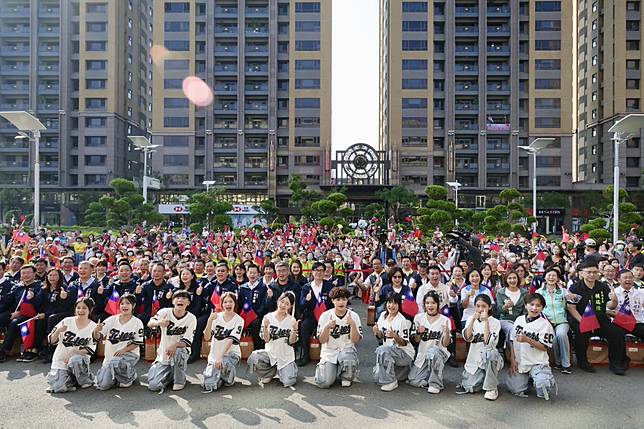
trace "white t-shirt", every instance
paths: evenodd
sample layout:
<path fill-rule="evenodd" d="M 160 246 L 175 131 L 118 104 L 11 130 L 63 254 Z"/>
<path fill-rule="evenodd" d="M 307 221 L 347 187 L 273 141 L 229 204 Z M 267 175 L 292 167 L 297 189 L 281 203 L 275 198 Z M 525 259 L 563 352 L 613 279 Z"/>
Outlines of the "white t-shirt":
<path fill-rule="evenodd" d="M 474 320 L 473 327 L 471 343 L 464 368 L 468 373 L 473 374 L 480 368 L 483 366 L 484 360 L 482 354 L 484 354 L 486 347 L 495 348 L 498 342 L 500 329 L 500 322 L 494 317 L 488 317 L 490 337 L 486 346 L 484 335 L 484 323 L 478 320 Z M 474 315 L 467 320 L 466 327 L 470 325 L 470 320 L 474 317 Z M 465 333 L 466 329 L 463 329 L 462 334 L 464 338 L 466 338 Z"/>
<path fill-rule="evenodd" d="M 160 327 L 161 333 L 161 337 L 158 349 L 157 357 L 155 361 L 164 364 L 169 364 L 169 359 L 166 353 L 168 347 L 181 341 L 185 343 L 189 352 L 192 345 L 197 323 L 196 317 L 188 311 L 182 318 L 178 319 L 173 312 L 173 308 L 163 308 L 158 311 L 156 315 L 151 318 L 159 323 L 166 316 L 170 323 L 167 328 Z"/>
<path fill-rule="evenodd" d="M 208 364 L 214 364 L 218 355 L 223 351 L 227 340 L 232 340 L 232 345 L 226 354 L 241 357 L 241 351 L 239 345 L 244 324 L 244 318 L 235 313 L 229 321 L 225 321 L 224 312 L 219 312 L 217 317 L 213 322 L 211 328 L 212 342 L 208 359 Z"/>
<path fill-rule="evenodd" d="M 321 345 L 320 362 L 328 362 L 336 364 L 339 352 L 343 350 L 354 346 L 351 340 L 351 328 L 349 324 L 349 316 L 353 319 L 358 329 L 358 331 L 361 339 L 363 334 L 359 316 L 354 311 L 350 310 L 341 318 L 335 314 L 335 309 L 330 309 L 321 314 L 318 324 L 318 330 L 317 335 L 319 337 L 325 327 L 331 320 L 335 320 L 336 326 L 329 333 L 329 338 L 328 342 Z"/>
<path fill-rule="evenodd" d="M 629 306 L 631 311 L 633 315 L 636 319 L 637 323 L 644 323 L 644 290 L 632 287 L 628 293 L 629 297 Z M 618 304 L 614 311 L 618 311 L 623 304 L 625 299 L 626 293 L 625 289 L 621 285 L 614 290 L 617 296 Z"/>
<path fill-rule="evenodd" d="M 379 317 L 377 324 L 383 335 L 384 345 L 394 345 L 402 349 L 413 359 L 414 357 L 414 348 L 410 341 L 411 328 L 412 324 L 399 312 L 393 320 L 387 320 L 387 312 L 385 311 Z M 386 332 L 390 329 L 405 341 L 407 345 L 403 346 L 398 345 L 393 338 L 386 338 Z"/>
<path fill-rule="evenodd" d="M 506 296 L 512 301 L 513 305 L 516 305 L 521 295 L 521 290 L 519 289 L 513 292 L 506 288 L 505 291 Z"/>
<path fill-rule="evenodd" d="M 447 353 L 448 353 L 447 349 L 443 345 L 443 337 L 446 325 L 449 333 L 451 326 L 449 318 L 439 313 L 437 319 L 432 323 L 426 313 L 422 313 L 415 316 L 412 330 L 412 334 L 417 334 L 421 336 L 421 338 L 414 363 L 416 367 L 421 368 L 426 360 L 427 352 L 433 347 L 437 347 Z M 425 331 L 420 335 L 417 331 L 419 326 L 425 327 Z"/>
<path fill-rule="evenodd" d="M 114 315 L 105 320 L 103 329 L 101 333 L 105 346 L 105 356 L 103 362 L 103 366 L 107 366 L 110 360 L 118 350 L 119 351 L 132 344 L 136 344 L 138 346 L 143 345 L 143 332 L 144 330 L 142 321 L 136 317 L 132 316 L 130 320 L 123 326 L 120 322 L 120 315 Z M 130 352 L 139 356 L 141 348 L 137 347 Z"/>
<path fill-rule="evenodd" d="M 289 314 L 280 322 L 277 318 L 277 312 L 271 312 L 264 316 L 262 324 L 268 323 L 268 328 L 270 341 L 266 342 L 265 349 L 269 357 L 271 365 L 277 365 L 278 370 L 283 368 L 295 360 L 295 354 L 293 346 L 287 343 L 291 335 L 295 318 Z M 264 330 L 260 329 L 260 337 L 266 341 L 264 337 Z"/>
<path fill-rule="evenodd" d="M 518 364 L 518 371 L 521 373 L 527 373 L 536 365 L 549 365 L 549 357 L 547 351 L 542 351 L 534 347 L 527 343 L 520 343 L 515 341 L 517 334 L 522 333 L 530 338 L 539 342 L 548 348 L 552 348 L 554 337 L 554 331 L 550 322 L 542 316 L 528 323 L 524 314 L 515 320 L 513 328 L 510 334 L 510 338 L 513 343 L 513 351 Z"/>
<path fill-rule="evenodd" d="M 76 317 L 72 316 L 64 319 L 56 325 L 56 329 L 63 325 L 67 326 L 67 330 L 59 336 L 59 340 L 56 347 L 52 360 L 51 370 L 66 370 L 67 368 L 65 361 L 69 359 L 75 351 L 86 350 L 89 355 L 94 355 L 96 348 L 96 343 L 92 337 L 92 334 L 97 324 L 90 320 L 88 324 L 85 328 L 81 329 L 76 325 Z"/>
<path fill-rule="evenodd" d="M 418 307 L 418 313 L 420 314 L 425 313 L 423 298 L 429 291 L 433 291 L 437 293 L 439 297 L 439 310 L 444 306 L 449 304 L 451 300 L 449 294 L 449 289 L 445 284 L 439 283 L 435 288 L 429 282 L 423 284 L 418 290 L 416 300 Z M 456 302 L 458 298 L 455 298 L 454 302 Z"/>
<path fill-rule="evenodd" d="M 490 299 L 493 306 L 494 304 L 494 299 L 490 291 L 487 287 L 480 287 L 477 293 L 473 296 L 469 298 L 468 307 L 463 309 L 462 320 L 466 320 L 475 314 L 475 307 L 474 303 L 476 298 L 479 294 L 486 294 Z M 469 294 L 472 289 L 471 285 L 466 287 L 461 290 L 461 302 L 463 302 Z"/>

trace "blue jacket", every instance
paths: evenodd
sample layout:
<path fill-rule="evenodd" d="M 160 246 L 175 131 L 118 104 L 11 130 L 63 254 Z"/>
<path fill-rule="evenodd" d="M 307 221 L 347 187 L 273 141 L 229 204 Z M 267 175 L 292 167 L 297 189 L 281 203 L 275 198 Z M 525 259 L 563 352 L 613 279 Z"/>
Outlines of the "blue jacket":
<path fill-rule="evenodd" d="M 300 309 L 300 318 L 305 319 L 309 318 L 315 319 L 315 314 L 314 312 L 316 304 L 315 295 L 312 290 L 311 281 L 303 286 L 301 290 L 299 303 Z M 323 281 L 320 296 L 321 301 L 325 303 L 327 310 L 333 308 L 333 304 L 329 296 L 329 294 L 334 287 L 332 283 L 327 281 Z M 307 301 L 306 297 L 310 291 L 312 296 L 311 300 Z"/>
<path fill-rule="evenodd" d="M 254 289 L 251 289 L 248 282 L 244 284 L 239 288 L 238 307 L 240 312 L 246 303 L 250 304 L 253 310 L 259 318 L 263 317 L 267 312 L 267 287 L 262 283 L 260 278 L 257 285 Z"/>

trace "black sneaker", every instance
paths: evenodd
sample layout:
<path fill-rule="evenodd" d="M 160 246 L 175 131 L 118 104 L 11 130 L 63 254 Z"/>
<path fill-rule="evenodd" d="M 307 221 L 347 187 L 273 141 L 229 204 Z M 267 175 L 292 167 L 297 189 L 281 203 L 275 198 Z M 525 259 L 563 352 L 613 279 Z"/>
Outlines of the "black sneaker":
<path fill-rule="evenodd" d="M 625 375 L 625 371 L 624 368 L 614 365 L 610 364 L 609 367 L 610 371 L 614 373 L 616 375 L 623 376 Z"/>
<path fill-rule="evenodd" d="M 459 395 L 466 394 L 468 393 L 460 384 L 456 386 L 456 390 L 455 393 Z"/>
<path fill-rule="evenodd" d="M 568 375 L 572 374 L 572 372 L 571 367 L 565 367 L 561 369 L 561 373 L 564 374 Z"/>
<path fill-rule="evenodd" d="M 37 353 L 31 352 L 25 352 L 21 357 L 21 359 L 16 361 L 23 362 L 32 362 L 38 359 L 38 357 Z"/>
<path fill-rule="evenodd" d="M 595 373 L 596 371 L 594 367 L 588 362 L 580 362 L 578 365 L 580 369 L 581 369 L 586 372 L 591 373 Z"/>
<path fill-rule="evenodd" d="M 553 369 L 561 371 L 564 368 L 560 365 L 556 364 L 557 365 L 554 365 Z"/>
<path fill-rule="evenodd" d="M 0 363 L 5 362 L 6 362 L 6 353 L 2 350 L 0 350 Z"/>

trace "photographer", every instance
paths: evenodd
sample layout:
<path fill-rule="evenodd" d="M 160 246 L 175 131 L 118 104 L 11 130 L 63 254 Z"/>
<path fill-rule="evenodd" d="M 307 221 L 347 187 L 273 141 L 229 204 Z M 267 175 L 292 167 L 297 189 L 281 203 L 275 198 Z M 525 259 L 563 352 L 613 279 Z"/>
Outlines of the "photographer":
<path fill-rule="evenodd" d="M 480 267 L 483 264 L 481 252 L 479 248 L 479 241 L 478 239 L 463 232 L 455 230 L 448 232 L 447 235 L 451 241 L 452 245 L 456 247 L 460 252 L 457 262 L 464 260 L 476 267 Z"/>

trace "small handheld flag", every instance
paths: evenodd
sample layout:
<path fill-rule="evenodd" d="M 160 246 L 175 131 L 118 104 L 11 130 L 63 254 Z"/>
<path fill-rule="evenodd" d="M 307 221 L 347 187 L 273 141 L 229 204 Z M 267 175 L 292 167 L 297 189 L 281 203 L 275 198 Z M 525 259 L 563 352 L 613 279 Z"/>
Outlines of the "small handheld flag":
<path fill-rule="evenodd" d="M 221 300 L 220 287 L 219 285 L 214 287 L 211 297 L 211 303 L 216 312 L 220 312 L 222 311 Z"/>
<path fill-rule="evenodd" d="M 456 325 L 454 320 L 450 313 L 448 305 L 444 305 L 441 310 L 441 313 L 448 318 L 449 318 L 450 322 L 450 330 L 452 331 L 456 330 Z"/>
<path fill-rule="evenodd" d="M 403 298 L 401 311 L 409 316 L 415 316 L 418 312 L 418 306 L 413 296 L 411 289 Z"/>
<path fill-rule="evenodd" d="M 586 307 L 583 314 L 579 325 L 579 329 L 582 334 L 588 332 L 601 328 L 596 315 L 591 306 L 591 303 L 589 302 Z"/>
<path fill-rule="evenodd" d="M 35 319 L 32 319 L 27 322 L 23 324 L 20 329 L 20 332 L 24 348 L 26 350 L 33 348 L 35 343 Z"/>
<path fill-rule="evenodd" d="M 120 308 L 119 303 L 120 295 L 113 284 L 112 292 L 106 305 L 105 310 L 108 314 L 112 315 L 116 315 L 120 313 Z"/>
<path fill-rule="evenodd" d="M 244 329 L 247 329 L 252 322 L 258 317 L 251 305 L 251 304 L 247 302 L 243 305 L 242 310 L 240 315 L 244 321 Z"/>
<path fill-rule="evenodd" d="M 613 321 L 614 324 L 622 328 L 628 332 L 632 332 L 635 328 L 637 324 L 637 322 L 629 307 L 623 304 L 622 304 L 617 312 L 615 317 Z"/>

